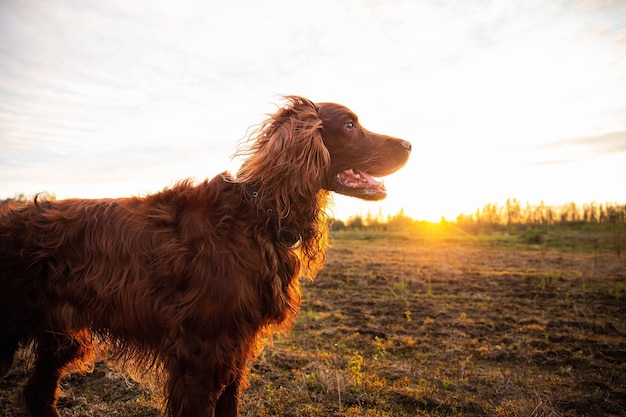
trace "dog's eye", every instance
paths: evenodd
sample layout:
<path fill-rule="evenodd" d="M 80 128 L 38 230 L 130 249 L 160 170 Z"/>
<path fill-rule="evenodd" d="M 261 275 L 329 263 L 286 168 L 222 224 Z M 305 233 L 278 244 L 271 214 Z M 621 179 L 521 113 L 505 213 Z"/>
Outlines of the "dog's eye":
<path fill-rule="evenodd" d="M 349 122 L 344 126 L 349 130 L 353 130 L 355 128 L 355 124 L 353 122 Z"/>

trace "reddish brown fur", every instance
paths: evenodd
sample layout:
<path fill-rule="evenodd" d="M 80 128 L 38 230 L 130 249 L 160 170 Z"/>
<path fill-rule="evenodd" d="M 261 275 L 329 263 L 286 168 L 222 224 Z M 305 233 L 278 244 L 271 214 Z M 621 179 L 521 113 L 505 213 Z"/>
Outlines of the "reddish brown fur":
<path fill-rule="evenodd" d="M 195 186 L 188 181 L 144 198 L 46 201 L 15 207 L 0 216 L 0 376 L 8 371 L 18 345 L 36 341 L 36 360 L 33 373 L 24 390 L 26 403 L 33 417 L 57 417 L 56 403 L 59 380 L 70 364 L 80 367 L 92 354 L 92 334 L 109 341 L 122 357 L 164 369 L 167 380 L 164 390 L 169 416 L 236 416 L 239 393 L 245 383 L 246 366 L 254 357 L 265 334 L 289 327 L 298 311 L 300 298 L 299 276 L 314 277 L 324 260 L 328 220 L 324 211 L 330 190 L 352 194 L 332 180 L 337 171 L 353 167 L 379 175 L 390 173 L 406 163 L 411 145 L 407 142 L 358 129 L 342 129 L 344 115 L 353 115 L 345 107 L 326 103 L 317 106 L 302 97 L 288 97 L 288 103 L 261 125 L 241 154 L 248 157 L 234 178 L 225 173 Z"/>

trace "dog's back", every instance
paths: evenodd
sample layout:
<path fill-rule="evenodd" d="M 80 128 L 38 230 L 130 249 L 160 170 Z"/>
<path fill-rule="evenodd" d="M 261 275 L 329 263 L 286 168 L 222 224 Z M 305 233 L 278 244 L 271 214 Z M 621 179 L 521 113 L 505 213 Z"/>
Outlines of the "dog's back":
<path fill-rule="evenodd" d="M 166 280 L 173 275 L 167 270 L 174 267 L 173 258 L 186 256 L 180 249 L 175 253 L 168 253 L 174 247 L 163 248 L 164 242 L 180 240 L 180 232 L 167 206 L 160 204 L 153 205 L 140 198 L 123 199 L 46 201 L 26 204 L 7 209 L 0 217 L 0 361 L 0 370 L 6 371 L 18 342 L 27 342 L 43 331 L 65 332 L 88 328 L 105 335 L 119 338 L 132 344 L 136 338 L 145 347 L 163 336 L 162 320 L 156 319 L 164 314 L 172 314 L 162 300 L 154 298 L 160 295 L 170 303 L 178 283 Z M 141 308 L 141 315 L 129 310 L 133 308 Z M 162 257 L 171 255 L 172 259 L 166 260 Z"/>

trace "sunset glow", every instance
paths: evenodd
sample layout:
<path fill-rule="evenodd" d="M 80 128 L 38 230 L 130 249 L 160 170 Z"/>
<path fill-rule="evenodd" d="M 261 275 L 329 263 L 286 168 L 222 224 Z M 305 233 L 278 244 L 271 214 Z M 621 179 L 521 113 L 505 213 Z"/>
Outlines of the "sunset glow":
<path fill-rule="evenodd" d="M 298 94 L 316 101 L 334 101 L 352 108 L 367 129 L 412 141 L 414 151 L 407 166 L 385 180 L 389 197 L 377 204 L 336 196 L 333 212 L 337 218 L 369 213 L 395 214 L 402 208 L 410 217 L 435 221 L 513 198 L 525 202 L 557 205 L 569 202 L 624 202 L 623 181 L 626 176 L 626 9 L 618 2 L 450 2 L 371 2 L 355 1 L 295 5 L 287 1 L 214 3 L 210 2 L 114 2 L 86 8 L 80 1 L 43 5 L 11 1 L 0 4 L 0 164 L 2 171 L 0 199 L 45 191 L 60 197 L 112 197 L 152 192 L 190 176 L 201 180 L 237 166 L 229 159 L 246 130 L 274 110 L 280 94 Z"/>

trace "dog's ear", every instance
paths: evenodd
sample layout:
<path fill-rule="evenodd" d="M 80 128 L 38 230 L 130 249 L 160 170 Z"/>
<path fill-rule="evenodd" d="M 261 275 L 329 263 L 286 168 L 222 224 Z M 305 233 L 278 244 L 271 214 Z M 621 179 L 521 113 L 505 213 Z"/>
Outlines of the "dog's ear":
<path fill-rule="evenodd" d="M 328 175 L 330 157 L 322 138 L 323 124 L 317 113 L 317 106 L 309 100 L 299 97 L 289 96 L 285 105 L 267 119 L 253 134 L 249 147 L 244 151 L 237 154 L 249 156 L 237 174 L 237 181 L 252 184 L 258 189 L 259 196 L 282 218 L 289 214 L 292 204 L 306 204 L 315 199 Z"/>

